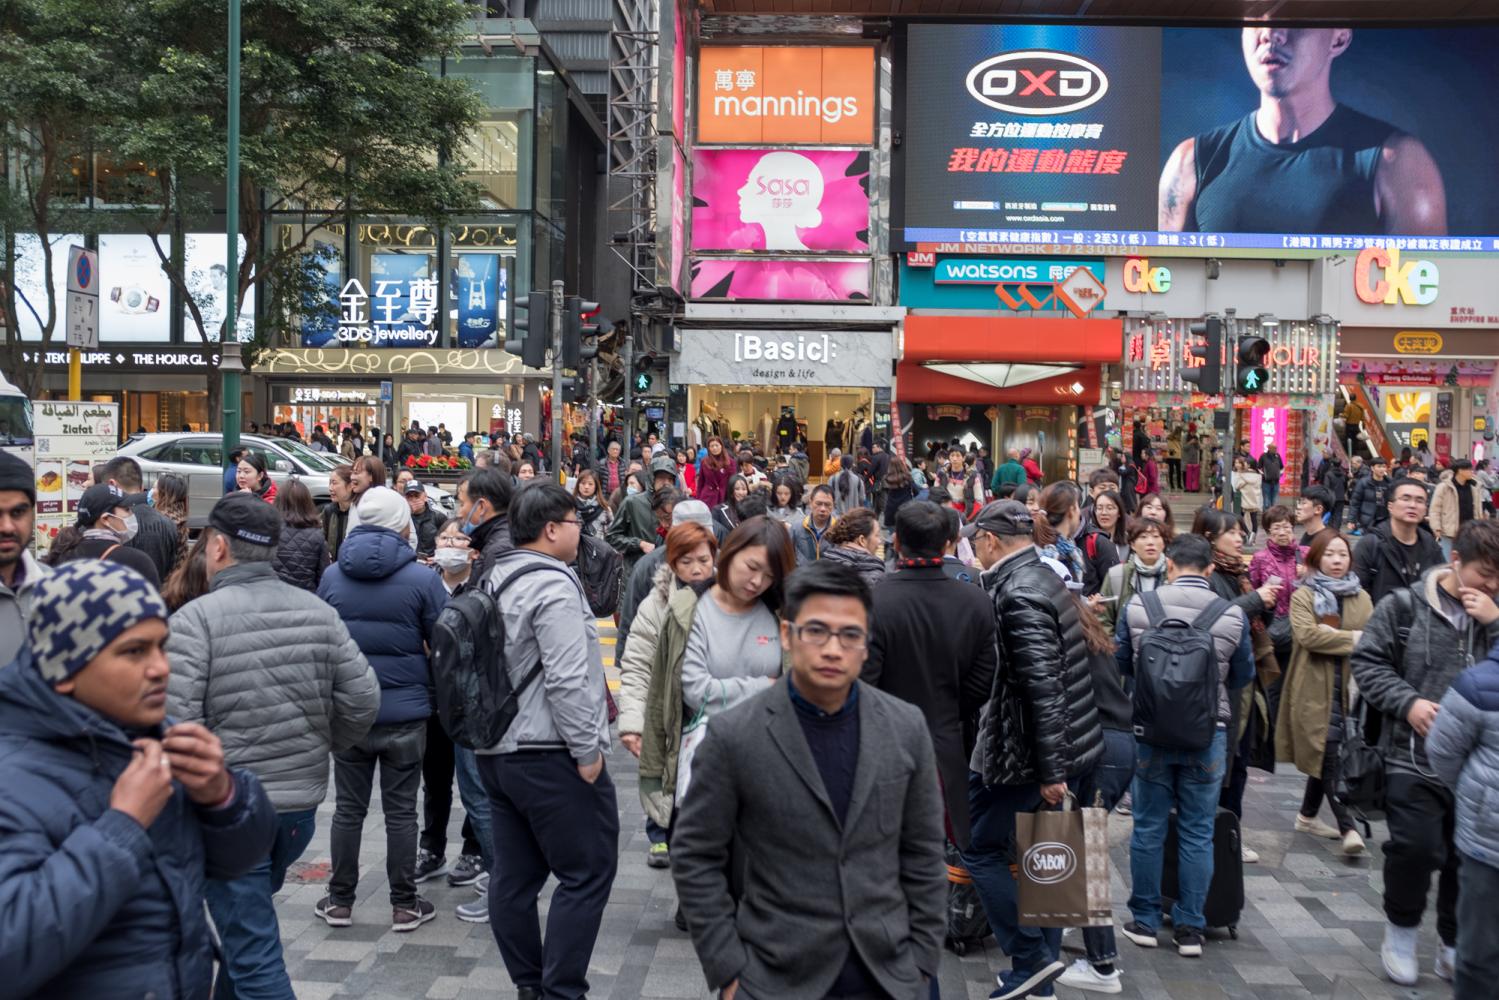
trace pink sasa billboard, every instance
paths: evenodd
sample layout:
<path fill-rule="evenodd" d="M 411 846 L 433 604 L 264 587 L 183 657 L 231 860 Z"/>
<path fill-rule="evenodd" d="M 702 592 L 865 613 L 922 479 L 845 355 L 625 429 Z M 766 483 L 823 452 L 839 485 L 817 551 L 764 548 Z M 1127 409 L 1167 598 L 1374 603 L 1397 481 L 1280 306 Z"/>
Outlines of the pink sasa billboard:
<path fill-rule="evenodd" d="M 693 187 L 692 246 L 695 251 L 798 253 L 823 251 L 857 253 L 869 250 L 869 151 L 859 150 L 696 149 L 693 154 Z"/>

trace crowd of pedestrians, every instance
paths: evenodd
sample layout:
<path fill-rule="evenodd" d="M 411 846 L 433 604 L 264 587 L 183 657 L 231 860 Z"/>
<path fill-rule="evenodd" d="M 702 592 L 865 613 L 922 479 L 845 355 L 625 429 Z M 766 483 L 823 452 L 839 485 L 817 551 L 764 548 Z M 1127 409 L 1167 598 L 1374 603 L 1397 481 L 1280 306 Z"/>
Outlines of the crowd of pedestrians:
<path fill-rule="evenodd" d="M 1238 924 L 1238 910 L 1218 894 L 1258 858 L 1241 830 L 1248 769 L 1285 762 L 1307 777 L 1293 832 L 1360 856 L 1367 812 L 1385 816 L 1383 969 L 1393 982 L 1412 986 L 1421 974 L 1416 938 L 1434 881 L 1438 948 L 1430 967 L 1463 1000 L 1486 996 L 1499 970 L 1499 937 L 1484 903 L 1499 886 L 1499 841 L 1490 806 L 1499 789 L 1499 527 L 1462 467 L 1433 488 L 1374 463 L 1346 501 L 1362 536 L 1339 530 L 1343 499 L 1323 477 L 1284 506 L 1259 463 L 1234 475 L 1261 478 L 1255 524 L 1267 541 L 1250 559 L 1240 514 L 1211 503 L 1178 531 L 1151 454 L 1091 473 L 1087 483 L 1044 482 L 1034 456 L 1015 450 L 996 469 L 981 449 L 937 448 L 911 464 L 878 439 L 809 480 L 804 453 L 765 456 L 711 437 L 697 456 L 652 442 L 576 452 L 554 482 L 520 444 L 474 452 L 446 518 L 411 473 L 364 452 L 336 474 L 322 512 L 298 480 L 273 481 L 247 452 L 196 541 L 187 544 L 184 495 L 170 482 L 147 495 L 129 458 L 103 465 L 80 501 L 77 530 L 45 564 L 29 553 L 36 496 L 29 466 L 0 454 L 0 854 L 0 895 L 13 909 L 0 963 L 22 995 L 84 996 L 111 976 L 159 996 L 291 997 L 274 898 L 307 846 L 332 773 L 331 879 L 313 914 L 337 930 L 359 922 L 361 837 L 378 773 L 392 932 L 412 932 L 441 915 L 420 887 L 435 878 L 479 890 L 453 916 L 489 925 L 508 975 L 523 998 L 580 998 L 618 865 L 620 808 L 608 764 L 614 741 L 637 758 L 650 866 L 670 869 L 680 903 L 674 921 L 691 938 L 710 988 L 725 998 L 923 998 L 935 995 L 954 871 L 963 871 L 1005 956 L 992 998 L 1052 997 L 1058 988 L 1117 994 L 1130 970 L 1112 925 L 1085 927 L 1083 958 L 1061 960 L 1061 929 L 1022 919 L 1015 866 L 1017 816 L 1077 804 L 1131 817 L 1125 947 L 1158 948 L 1165 925 L 1180 957 L 1202 956 L 1210 929 Z M 512 701 L 492 739 L 478 745 L 443 712 L 439 658 L 458 607 L 487 608 L 498 659 Z M 619 700 L 607 689 L 584 553 L 617 553 Z M 1384 780 L 1377 803 L 1351 794 L 1344 764 L 1371 747 Z M 448 832 L 456 782 L 464 823 L 450 864 Z M 1181 446 L 1162 455 L 1168 486 L 1183 482 Z M 407 435 L 412 446 L 443 445 L 442 427 Z M 543 928 L 537 898 L 549 878 L 557 883 Z"/>

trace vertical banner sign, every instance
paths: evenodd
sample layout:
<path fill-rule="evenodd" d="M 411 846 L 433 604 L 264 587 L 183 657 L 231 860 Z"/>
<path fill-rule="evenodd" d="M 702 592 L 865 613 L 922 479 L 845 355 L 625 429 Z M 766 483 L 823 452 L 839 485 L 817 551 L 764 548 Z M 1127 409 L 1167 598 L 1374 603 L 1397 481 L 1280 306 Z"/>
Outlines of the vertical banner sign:
<path fill-rule="evenodd" d="M 1250 450 L 1253 455 L 1262 455 L 1267 445 L 1274 443 L 1283 456 L 1289 455 L 1287 438 L 1288 422 L 1288 409 L 1284 407 L 1253 407 L 1250 412 Z"/>
<path fill-rule="evenodd" d="M 457 254 L 450 285 L 450 296 L 457 315 L 457 346 L 461 348 L 476 348 L 498 346 L 499 310 L 506 293 L 506 271 L 498 254 Z"/>

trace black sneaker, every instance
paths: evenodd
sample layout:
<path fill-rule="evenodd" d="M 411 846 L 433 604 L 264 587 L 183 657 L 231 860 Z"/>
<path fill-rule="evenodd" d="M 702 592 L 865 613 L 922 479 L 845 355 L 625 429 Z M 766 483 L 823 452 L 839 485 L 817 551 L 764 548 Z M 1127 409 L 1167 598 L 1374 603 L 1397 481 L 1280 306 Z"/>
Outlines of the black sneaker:
<path fill-rule="evenodd" d="M 448 885 L 456 887 L 470 885 L 477 881 L 484 872 L 481 856 L 477 855 L 462 854 L 452 866 L 447 876 Z"/>
<path fill-rule="evenodd" d="M 352 925 L 352 914 L 351 907 L 335 904 L 330 896 L 324 896 L 315 906 L 315 915 L 323 920 L 331 927 L 348 927 Z"/>
<path fill-rule="evenodd" d="M 1138 946 L 1146 948 L 1157 948 L 1159 944 L 1158 933 L 1155 929 L 1147 928 L 1132 919 L 1120 928 L 1123 935 Z"/>
<path fill-rule="evenodd" d="M 1203 953 L 1203 933 L 1201 929 L 1190 927 L 1177 927 L 1174 932 L 1174 939 L 1179 955 L 1186 957 L 1201 957 Z"/>
<path fill-rule="evenodd" d="M 419 850 L 413 877 L 415 883 L 421 883 L 439 877 L 447 872 L 447 865 L 444 856 L 434 854 L 426 850 Z"/>
<path fill-rule="evenodd" d="M 419 895 L 412 903 L 393 907 L 391 930 L 397 932 L 411 932 L 421 925 L 436 918 L 436 909 L 434 904 Z"/>

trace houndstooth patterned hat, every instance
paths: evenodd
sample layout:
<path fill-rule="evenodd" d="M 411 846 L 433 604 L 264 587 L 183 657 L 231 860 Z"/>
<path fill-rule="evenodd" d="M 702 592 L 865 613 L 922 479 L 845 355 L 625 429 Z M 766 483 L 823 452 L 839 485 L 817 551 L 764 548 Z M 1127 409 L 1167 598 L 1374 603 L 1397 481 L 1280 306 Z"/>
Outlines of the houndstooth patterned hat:
<path fill-rule="evenodd" d="M 40 579 L 32 591 L 30 618 L 28 622 L 30 647 L 36 667 L 47 682 L 56 684 L 76 674 L 123 632 L 150 618 L 168 619 L 168 610 L 155 588 L 143 576 L 123 565 L 95 559 L 82 559 L 64 564 Z"/>

